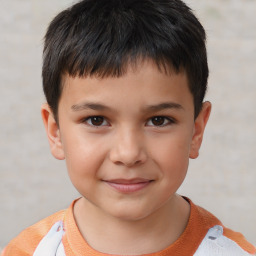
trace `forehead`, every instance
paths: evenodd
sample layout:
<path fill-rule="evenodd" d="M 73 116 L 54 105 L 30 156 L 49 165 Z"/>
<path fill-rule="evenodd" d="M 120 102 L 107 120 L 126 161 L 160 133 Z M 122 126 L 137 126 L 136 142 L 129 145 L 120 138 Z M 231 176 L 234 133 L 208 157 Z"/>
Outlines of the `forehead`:
<path fill-rule="evenodd" d="M 169 75 L 186 72 L 185 68 L 180 65 L 177 69 L 170 63 L 164 60 L 160 61 L 155 60 L 150 58 L 142 57 L 138 57 L 133 59 L 129 59 L 120 63 L 120 65 L 112 69 L 106 70 L 96 70 L 92 72 L 84 70 L 79 70 L 78 73 L 73 74 L 72 71 L 66 70 L 61 75 L 61 90 L 68 84 L 70 78 L 85 78 L 90 79 L 94 78 L 102 81 L 113 78 L 121 78 L 129 76 L 131 74 L 138 75 L 142 73 L 149 72 L 153 71 L 153 73 L 162 73 L 165 75 Z"/>
<path fill-rule="evenodd" d="M 170 69 L 166 70 L 157 67 L 157 65 L 150 61 L 145 62 L 145 61 L 135 66 L 131 65 L 128 66 L 126 71 L 121 77 L 98 77 L 94 76 L 88 77 L 72 77 L 68 75 L 65 75 L 63 81 L 63 89 L 60 101 L 60 106 L 62 102 L 70 106 L 76 104 L 80 104 L 85 101 L 100 102 L 110 105 L 122 105 L 128 108 L 132 105 L 149 105 L 157 103 L 170 101 L 184 104 L 186 102 L 193 104 L 192 95 L 190 92 L 186 73 L 183 69 L 178 73 Z"/>

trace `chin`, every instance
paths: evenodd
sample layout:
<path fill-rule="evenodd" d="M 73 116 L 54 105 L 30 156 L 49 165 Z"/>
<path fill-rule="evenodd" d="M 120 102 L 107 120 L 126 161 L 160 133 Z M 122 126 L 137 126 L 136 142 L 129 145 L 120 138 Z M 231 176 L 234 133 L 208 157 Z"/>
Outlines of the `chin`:
<path fill-rule="evenodd" d="M 149 209 L 145 209 L 141 207 L 129 206 L 128 205 L 124 207 L 121 207 L 121 209 L 115 209 L 114 207 L 107 213 L 109 214 L 115 218 L 116 218 L 123 221 L 138 221 L 146 218 L 154 212 L 149 211 Z"/>

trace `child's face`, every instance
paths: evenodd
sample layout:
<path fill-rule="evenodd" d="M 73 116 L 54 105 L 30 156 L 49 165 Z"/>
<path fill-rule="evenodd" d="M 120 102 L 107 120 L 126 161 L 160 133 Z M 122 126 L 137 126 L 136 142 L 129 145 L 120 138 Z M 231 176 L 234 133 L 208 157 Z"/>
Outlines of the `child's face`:
<path fill-rule="evenodd" d="M 59 104 L 59 129 L 47 105 L 42 107 L 42 112 L 53 154 L 58 159 L 66 159 L 67 166 L 71 181 L 84 198 L 85 201 L 100 211 L 122 219 L 136 220 L 149 216 L 166 205 L 171 199 L 184 180 L 188 167 L 189 157 L 193 158 L 197 157 L 202 138 L 203 132 L 210 110 L 210 104 L 205 104 L 198 118 L 194 121 L 194 111 L 193 98 L 188 88 L 188 81 L 185 73 L 174 74 L 174 72 L 168 75 L 160 71 L 150 62 L 143 62 L 137 72 L 131 69 L 123 76 L 119 78 L 110 77 L 101 79 L 93 78 L 77 78 L 66 77 L 63 91 Z"/>

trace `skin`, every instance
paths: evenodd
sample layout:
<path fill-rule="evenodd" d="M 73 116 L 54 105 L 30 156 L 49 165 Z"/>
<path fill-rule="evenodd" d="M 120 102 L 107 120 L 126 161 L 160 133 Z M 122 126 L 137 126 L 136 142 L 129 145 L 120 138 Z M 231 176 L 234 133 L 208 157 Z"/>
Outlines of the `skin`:
<path fill-rule="evenodd" d="M 59 126 L 56 122 L 50 109 L 47 104 L 42 106 L 42 115 L 53 156 L 58 159 L 65 159 L 70 178 L 73 184 L 83 197 L 75 203 L 74 211 L 75 219 L 82 235 L 93 248 L 99 251 L 112 254 L 135 255 L 156 252 L 165 248 L 179 238 L 187 225 L 190 209 L 189 204 L 183 198 L 176 194 L 186 175 L 190 158 L 195 159 L 198 155 L 206 124 L 211 110 L 211 105 L 208 101 L 204 103 L 201 111 L 195 120 L 194 115 L 193 97 L 188 88 L 188 80 L 185 72 L 176 73 L 172 72 L 166 73 L 162 72 L 150 61 L 145 61 L 138 65 L 140 69 L 128 68 L 127 73 L 119 78 L 112 77 L 104 78 L 89 77 L 83 78 L 64 76 L 64 87 L 59 104 L 58 114 L 59 118 Z"/>

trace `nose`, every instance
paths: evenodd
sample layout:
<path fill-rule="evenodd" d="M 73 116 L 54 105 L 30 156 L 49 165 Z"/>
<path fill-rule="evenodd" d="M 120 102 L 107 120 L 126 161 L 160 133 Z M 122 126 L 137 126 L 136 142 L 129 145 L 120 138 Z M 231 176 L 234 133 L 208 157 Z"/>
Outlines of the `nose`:
<path fill-rule="evenodd" d="M 139 165 L 145 163 L 147 156 L 145 148 L 143 141 L 143 137 L 134 130 L 130 130 L 126 129 L 127 130 L 123 131 L 116 135 L 113 142 L 111 151 L 110 152 L 110 159 L 113 163 L 121 165 L 124 165 L 128 167 L 131 167 L 135 165 Z"/>

